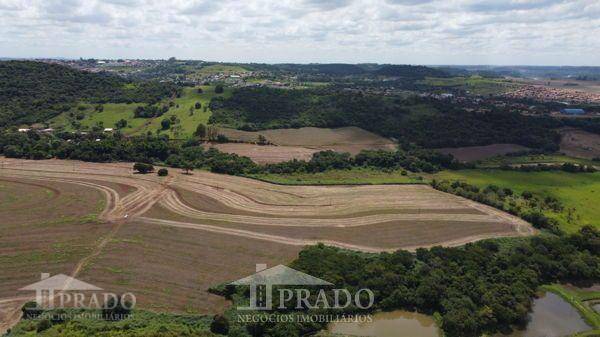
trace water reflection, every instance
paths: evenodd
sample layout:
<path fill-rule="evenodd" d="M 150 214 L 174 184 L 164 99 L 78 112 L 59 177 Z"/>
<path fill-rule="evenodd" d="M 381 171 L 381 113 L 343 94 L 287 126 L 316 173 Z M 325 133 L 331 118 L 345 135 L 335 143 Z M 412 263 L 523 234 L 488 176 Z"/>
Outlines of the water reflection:
<path fill-rule="evenodd" d="M 373 315 L 373 321 L 361 323 L 346 322 L 332 323 L 327 330 L 333 333 L 358 336 L 379 337 L 439 337 L 438 330 L 432 318 L 422 314 L 404 311 L 394 311 L 392 312 L 380 312 Z"/>
<path fill-rule="evenodd" d="M 554 293 L 547 292 L 546 294 L 534 301 L 530 321 L 525 330 L 515 332 L 509 335 L 504 335 L 511 337 L 560 337 L 591 329 L 584 321 L 576 310 L 570 304 Z"/>

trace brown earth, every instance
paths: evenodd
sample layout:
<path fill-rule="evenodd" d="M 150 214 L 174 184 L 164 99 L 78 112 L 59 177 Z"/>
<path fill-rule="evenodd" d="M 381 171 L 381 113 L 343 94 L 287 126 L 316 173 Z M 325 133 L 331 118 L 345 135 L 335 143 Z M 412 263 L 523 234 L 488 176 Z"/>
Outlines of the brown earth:
<path fill-rule="evenodd" d="M 559 150 L 569 156 L 589 159 L 598 158 L 600 157 L 600 135 L 573 128 L 563 128 L 561 132 L 562 137 Z"/>
<path fill-rule="evenodd" d="M 282 162 L 294 159 L 309 161 L 312 157 L 313 153 L 318 152 L 318 149 L 313 149 L 297 146 L 285 146 L 263 145 L 259 145 L 247 143 L 219 143 L 215 144 L 208 144 L 209 147 L 213 147 L 223 152 L 230 153 L 234 153 L 239 155 L 248 157 L 258 164 L 265 164 Z"/>
<path fill-rule="evenodd" d="M 202 171 L 187 175 L 173 168 L 168 177 L 134 174 L 131 163 L 104 164 L 54 160 L 34 161 L 0 158 L 0 201 L 4 207 L 0 217 L 0 266 L 15 265 L 7 269 L 0 269 L 0 313 L 8 321 L 15 321 L 23 295 L 14 290 L 37 279 L 40 272 L 65 273 L 111 290 L 135 292 L 144 308 L 189 312 L 217 312 L 227 304 L 224 300 L 207 293 L 210 286 L 243 277 L 252 272 L 256 263 L 280 264 L 292 261 L 302 246 L 321 242 L 338 247 L 373 252 L 441 245 L 454 246 L 488 237 L 530 235 L 535 231 L 526 222 L 498 210 L 421 185 L 313 186 L 281 186 L 239 177 L 214 174 Z M 84 216 L 91 213 L 98 214 L 96 218 Z"/>
<path fill-rule="evenodd" d="M 437 151 L 446 154 L 451 154 L 458 160 L 464 162 L 470 162 L 484 159 L 500 155 L 504 155 L 506 154 L 529 150 L 529 148 L 516 144 L 490 144 L 492 145 L 451 148 L 444 148 L 434 149 Z"/>
<path fill-rule="evenodd" d="M 393 141 L 356 127 L 345 127 L 332 129 L 326 128 L 305 127 L 296 129 L 275 129 L 252 132 L 223 128 L 218 131 L 231 139 L 248 143 L 257 143 L 259 135 L 263 135 L 272 146 L 257 146 L 253 144 L 225 144 L 213 145 L 223 151 L 235 153 L 248 156 L 258 163 L 271 163 L 294 159 L 309 159 L 314 152 L 326 150 L 332 150 L 338 152 L 348 152 L 355 155 L 364 150 L 395 150 L 396 145 Z"/>

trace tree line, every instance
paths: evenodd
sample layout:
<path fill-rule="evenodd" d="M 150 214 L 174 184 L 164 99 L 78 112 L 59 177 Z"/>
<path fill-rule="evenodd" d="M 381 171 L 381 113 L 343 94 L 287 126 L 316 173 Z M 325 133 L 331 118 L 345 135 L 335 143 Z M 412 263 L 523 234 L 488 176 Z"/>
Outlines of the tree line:
<path fill-rule="evenodd" d="M 549 151 L 557 151 L 561 136 L 553 129 L 561 125 L 553 119 L 545 117 L 524 116 L 516 112 L 493 109 L 484 114 L 471 111 L 455 106 L 416 97 L 404 98 L 349 92 L 342 89 L 323 88 L 307 90 L 291 90 L 267 88 L 240 88 L 229 98 L 218 97 L 212 100 L 210 106 L 213 113 L 209 122 L 251 131 L 274 128 L 325 127 L 355 126 L 406 143 L 415 143 L 420 146 L 430 148 L 470 146 L 498 143 L 513 143 Z M 427 113 L 412 113 L 409 107 L 419 105 L 429 108 Z"/>
<path fill-rule="evenodd" d="M 55 134 L 46 134 L 33 131 L 25 132 L 16 132 L 13 128 L 0 133 L 0 153 L 8 157 L 32 159 L 46 159 L 50 158 L 71 159 L 95 162 L 130 161 L 153 164 L 160 163 L 173 167 L 207 168 L 213 172 L 237 175 L 261 173 L 280 173 L 321 172 L 334 169 L 350 169 L 358 167 L 369 167 L 384 170 L 394 170 L 401 169 L 417 172 L 433 173 L 445 168 L 460 168 L 466 165 L 458 162 L 450 155 L 411 146 L 399 147 L 396 151 L 364 150 L 354 157 L 347 153 L 340 153 L 332 151 L 323 151 L 315 153 L 310 160 L 293 160 L 274 164 L 258 165 L 247 157 L 221 152 L 215 148 L 203 149 L 200 138 L 191 138 L 186 141 L 172 141 L 165 135 L 155 135 L 151 133 L 142 136 L 126 137 L 117 131 L 113 134 L 107 134 L 98 130 L 85 134 L 62 132 Z M 204 128 L 196 132 L 204 134 L 207 132 Z"/>

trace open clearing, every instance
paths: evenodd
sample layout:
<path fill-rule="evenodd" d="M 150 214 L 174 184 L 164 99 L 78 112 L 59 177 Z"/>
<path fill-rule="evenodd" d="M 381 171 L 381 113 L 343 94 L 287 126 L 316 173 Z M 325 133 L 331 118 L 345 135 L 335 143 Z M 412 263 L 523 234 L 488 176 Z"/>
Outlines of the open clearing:
<path fill-rule="evenodd" d="M 364 150 L 395 150 L 396 145 L 393 141 L 357 127 L 327 128 L 305 127 L 296 129 L 271 129 L 252 132 L 225 128 L 220 128 L 219 132 L 231 139 L 248 143 L 257 143 L 259 135 L 263 135 L 269 143 L 283 148 L 278 149 L 273 146 L 266 146 L 258 148 L 242 144 L 228 145 L 229 149 L 224 147 L 223 151 L 246 155 L 258 162 L 271 162 L 278 157 L 285 160 L 298 159 L 303 159 L 310 153 L 326 150 L 331 150 L 339 152 L 348 152 L 355 155 Z"/>
<path fill-rule="evenodd" d="M 104 164 L 54 160 L 32 161 L 0 158 L 1 202 L 8 205 L 2 219 L 9 219 L 14 212 L 20 223 L 28 224 L 31 219 L 43 219 L 49 223 L 16 226 L 1 222 L 2 260 L 2 272 L 0 291 L 0 303 L 9 303 L 30 294 L 20 294 L 15 290 L 38 278 L 41 272 L 66 273 L 106 289 L 135 292 L 144 308 L 185 312 L 215 312 L 223 309 L 227 301 L 207 292 L 209 287 L 245 276 L 253 271 L 255 263 L 277 264 L 291 262 L 303 246 L 320 242 L 339 247 L 369 252 L 392 251 L 398 248 L 411 249 L 436 245 L 459 245 L 484 238 L 529 235 L 534 232 L 527 222 L 481 204 L 437 191 L 425 185 L 319 186 L 281 186 L 244 178 L 200 171 L 188 176 L 172 168 L 168 177 L 134 174 L 129 163 Z M 68 221 L 53 222 L 46 214 L 67 215 Z M 0 308 L 8 317 L 18 312 L 16 303 L 12 311 Z M 30 211 L 19 213 L 24 207 Z"/>
<path fill-rule="evenodd" d="M 504 155 L 506 154 L 529 150 L 529 148 L 516 144 L 490 144 L 492 145 L 480 146 L 476 146 L 452 148 L 440 148 L 435 150 L 441 153 L 447 154 L 451 154 L 458 160 L 464 162 L 469 162 L 481 160 L 500 155 Z"/>
<path fill-rule="evenodd" d="M 492 169 L 444 171 L 431 176 L 437 179 L 460 180 L 483 187 L 491 184 L 504 188 L 510 188 L 519 193 L 527 190 L 545 196 L 554 196 L 563 203 L 565 208 L 557 218 L 562 229 L 568 232 L 575 232 L 584 225 L 600 226 L 600 207 L 598 207 L 598 196 L 600 192 L 600 172 L 592 173 L 571 173 L 559 171 L 539 172 L 528 172 L 508 171 Z M 574 210 L 569 221 L 569 209 Z"/>
<path fill-rule="evenodd" d="M 288 161 L 293 159 L 309 161 L 314 153 L 320 151 L 317 149 L 313 149 L 297 146 L 283 146 L 261 145 L 246 143 L 216 143 L 212 144 L 208 144 L 208 147 L 213 147 L 223 152 L 230 153 L 234 153 L 239 155 L 248 157 L 257 163 L 262 164 L 276 163 L 281 162 Z"/>
<path fill-rule="evenodd" d="M 562 136 L 560 147 L 560 151 L 570 156 L 591 159 L 596 158 L 600 158 L 600 135 L 576 129 L 566 128 L 560 131 Z"/>
<path fill-rule="evenodd" d="M 181 97 L 161 100 L 160 105 L 170 105 L 169 109 L 164 115 L 154 118 L 135 118 L 134 112 L 137 107 L 145 104 L 134 103 L 130 104 L 120 103 L 110 103 L 102 104 L 103 110 L 99 112 L 95 110 L 96 104 L 81 103 L 76 107 L 53 118 L 50 122 L 51 127 L 68 131 L 76 131 L 73 123 L 80 124 L 83 131 L 99 125 L 105 128 L 116 128 L 115 124 L 122 119 L 127 120 L 127 126 L 119 131 L 126 135 L 137 135 L 149 132 L 155 133 L 161 129 L 161 119 L 174 117 L 178 120 L 169 130 L 161 130 L 160 134 L 166 134 L 173 138 L 182 139 L 191 137 L 199 123 L 207 124 L 211 113 L 209 106 L 211 99 L 216 96 L 228 97 L 231 93 L 231 88 L 226 88 L 223 94 L 214 93 L 214 86 L 200 86 L 183 88 Z M 200 110 L 193 108 L 197 102 L 201 104 Z M 202 93 L 197 92 L 200 87 Z"/>

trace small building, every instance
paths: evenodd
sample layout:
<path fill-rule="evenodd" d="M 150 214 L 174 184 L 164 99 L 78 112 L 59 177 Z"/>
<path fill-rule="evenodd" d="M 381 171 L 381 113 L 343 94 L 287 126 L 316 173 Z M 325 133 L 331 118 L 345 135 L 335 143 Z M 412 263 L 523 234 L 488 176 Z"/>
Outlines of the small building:
<path fill-rule="evenodd" d="M 581 115 L 585 114 L 585 110 L 578 108 L 563 108 L 565 109 L 561 109 L 560 111 L 562 114 L 573 115 Z"/>
<path fill-rule="evenodd" d="M 20 128 L 19 127 L 18 132 L 28 132 L 32 129 L 26 128 Z"/>
<path fill-rule="evenodd" d="M 45 133 L 49 133 L 54 132 L 54 129 L 52 128 L 47 128 L 42 130 L 39 132 Z"/>
<path fill-rule="evenodd" d="M 113 128 L 106 128 L 105 127 L 104 132 L 113 132 Z"/>

